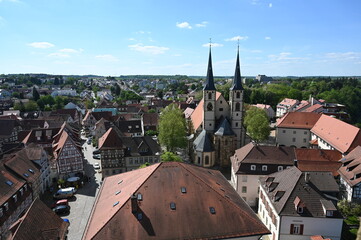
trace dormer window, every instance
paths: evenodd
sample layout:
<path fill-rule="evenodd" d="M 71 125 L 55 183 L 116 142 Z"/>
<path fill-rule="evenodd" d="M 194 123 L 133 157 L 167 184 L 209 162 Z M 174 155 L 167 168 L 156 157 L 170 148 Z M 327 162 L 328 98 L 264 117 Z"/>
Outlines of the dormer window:
<path fill-rule="evenodd" d="M 263 165 L 262 167 L 262 171 L 267 171 L 267 165 Z"/>
<path fill-rule="evenodd" d="M 297 207 L 297 213 L 303 213 L 303 208 L 304 207 L 301 206 Z"/>
<path fill-rule="evenodd" d="M 256 165 L 251 165 L 251 170 L 254 171 L 256 170 Z"/>

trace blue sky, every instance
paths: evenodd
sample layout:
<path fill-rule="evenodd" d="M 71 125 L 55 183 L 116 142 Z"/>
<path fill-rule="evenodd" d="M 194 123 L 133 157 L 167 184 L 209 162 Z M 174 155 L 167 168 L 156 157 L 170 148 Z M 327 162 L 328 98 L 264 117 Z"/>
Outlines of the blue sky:
<path fill-rule="evenodd" d="M 237 42 L 239 38 L 242 76 L 251 76 L 265 74 L 271 76 L 305 76 L 314 75 L 337 76 L 350 76 L 361 75 L 361 1 L 357 0 L 225 0 L 53 0 L 0 0 L 0 73 L 88 74 L 111 76 L 141 74 L 173 74 L 205 76 L 206 72 L 210 37 L 213 43 L 212 52 L 214 76 L 233 76 L 237 49 Z"/>

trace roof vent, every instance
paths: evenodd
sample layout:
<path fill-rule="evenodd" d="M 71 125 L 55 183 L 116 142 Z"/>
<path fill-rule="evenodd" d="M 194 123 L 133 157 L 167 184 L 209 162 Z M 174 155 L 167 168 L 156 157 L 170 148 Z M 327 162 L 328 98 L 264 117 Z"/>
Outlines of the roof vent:
<path fill-rule="evenodd" d="M 30 176 L 26 173 L 22 174 L 26 177 L 28 177 Z"/>
<path fill-rule="evenodd" d="M 28 171 L 33 174 L 34 174 L 34 170 L 33 170 L 29 168 Z"/>
<path fill-rule="evenodd" d="M 117 183 L 120 184 L 124 181 L 122 180 L 121 180 Z"/>
<path fill-rule="evenodd" d="M 114 194 L 117 195 L 121 193 L 121 191 L 118 191 Z"/>
<path fill-rule="evenodd" d="M 173 202 L 171 202 L 170 205 L 171 210 L 176 210 L 176 204 Z"/>
<path fill-rule="evenodd" d="M 118 201 L 114 203 L 113 206 L 114 207 L 119 204 L 119 201 Z"/>
<path fill-rule="evenodd" d="M 210 212 L 211 214 L 215 214 L 216 212 L 214 207 L 209 207 Z"/>

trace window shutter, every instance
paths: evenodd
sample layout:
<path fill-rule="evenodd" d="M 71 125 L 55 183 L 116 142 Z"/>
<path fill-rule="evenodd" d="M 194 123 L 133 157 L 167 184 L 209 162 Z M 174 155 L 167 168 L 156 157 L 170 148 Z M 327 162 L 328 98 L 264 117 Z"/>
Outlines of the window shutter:
<path fill-rule="evenodd" d="M 293 234 L 294 224 L 291 224 L 290 227 L 290 234 Z"/>
<path fill-rule="evenodd" d="M 303 235 L 303 231 L 304 225 L 302 223 L 300 226 L 300 235 Z"/>

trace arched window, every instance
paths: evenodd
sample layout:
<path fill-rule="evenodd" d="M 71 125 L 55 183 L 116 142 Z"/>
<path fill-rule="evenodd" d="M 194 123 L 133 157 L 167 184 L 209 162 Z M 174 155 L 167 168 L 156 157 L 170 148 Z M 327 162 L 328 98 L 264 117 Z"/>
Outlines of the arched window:
<path fill-rule="evenodd" d="M 208 103 L 207 107 L 207 111 L 213 111 L 213 105 L 210 103 Z"/>
<path fill-rule="evenodd" d="M 209 156 L 205 156 L 205 165 L 209 165 Z"/>
<path fill-rule="evenodd" d="M 237 102 L 235 105 L 235 111 L 240 111 L 240 103 Z"/>
<path fill-rule="evenodd" d="M 208 94 L 208 99 L 212 99 L 212 93 L 210 91 Z"/>
<path fill-rule="evenodd" d="M 236 94 L 236 98 L 239 99 L 240 97 L 240 92 L 237 92 Z"/>

